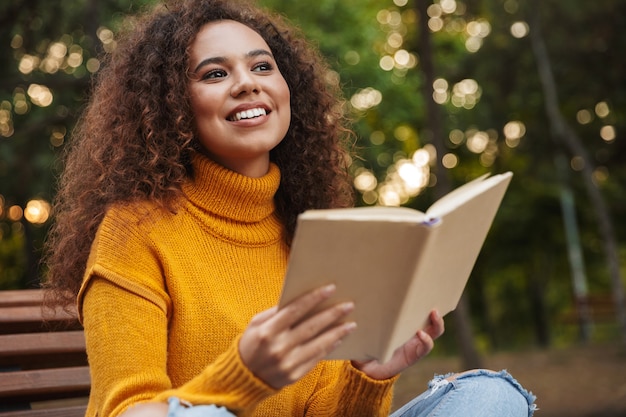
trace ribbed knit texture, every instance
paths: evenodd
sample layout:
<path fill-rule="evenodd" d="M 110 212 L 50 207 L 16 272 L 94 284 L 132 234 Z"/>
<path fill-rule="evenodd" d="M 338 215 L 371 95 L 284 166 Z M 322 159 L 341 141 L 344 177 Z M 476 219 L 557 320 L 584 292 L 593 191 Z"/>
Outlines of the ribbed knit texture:
<path fill-rule="evenodd" d="M 277 392 L 252 374 L 242 362 L 238 350 L 239 338 L 253 316 L 278 302 L 289 251 L 282 239 L 282 225 L 275 216 L 273 198 L 280 181 L 279 169 L 273 164 L 265 177 L 249 178 L 230 171 L 197 154 L 194 158 L 194 180 L 184 185 L 182 198 L 176 213 L 167 212 L 147 202 L 110 208 L 102 222 L 93 245 L 78 303 L 85 330 L 92 380 L 92 389 L 86 417 L 115 417 L 137 401 L 164 401 L 171 395 L 194 403 L 224 405 L 239 416 L 386 416 L 390 409 L 393 380 L 374 381 L 344 361 L 324 361 L 300 381 Z"/>

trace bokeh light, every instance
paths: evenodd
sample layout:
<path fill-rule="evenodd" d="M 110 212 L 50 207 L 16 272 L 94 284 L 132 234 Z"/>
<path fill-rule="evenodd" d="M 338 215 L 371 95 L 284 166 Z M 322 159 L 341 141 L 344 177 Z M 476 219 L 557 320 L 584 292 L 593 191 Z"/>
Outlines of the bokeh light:
<path fill-rule="evenodd" d="M 26 220 L 33 224 L 43 224 L 49 219 L 51 211 L 51 205 L 47 201 L 38 199 L 34 199 L 29 201 L 26 206 L 23 213 Z"/>
<path fill-rule="evenodd" d="M 514 22 L 511 26 L 510 31 L 513 37 L 518 38 L 522 38 L 526 37 L 529 33 L 529 26 L 526 22 L 520 21 L 516 22 Z"/>

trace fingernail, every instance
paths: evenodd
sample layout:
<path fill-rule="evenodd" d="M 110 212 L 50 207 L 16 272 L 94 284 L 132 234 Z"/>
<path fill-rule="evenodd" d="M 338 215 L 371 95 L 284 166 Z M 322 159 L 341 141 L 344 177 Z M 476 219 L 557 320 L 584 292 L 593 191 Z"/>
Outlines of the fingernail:
<path fill-rule="evenodd" d="M 357 326 L 356 322 L 349 322 L 344 324 L 344 329 L 350 332 L 354 331 L 357 327 Z"/>
<path fill-rule="evenodd" d="M 324 295 L 328 295 L 332 294 L 335 290 L 336 288 L 335 284 L 329 284 L 321 289 L 322 294 Z"/>
<path fill-rule="evenodd" d="M 341 310 L 345 313 L 347 313 L 351 312 L 354 308 L 354 303 L 352 302 L 345 302 L 340 305 Z"/>

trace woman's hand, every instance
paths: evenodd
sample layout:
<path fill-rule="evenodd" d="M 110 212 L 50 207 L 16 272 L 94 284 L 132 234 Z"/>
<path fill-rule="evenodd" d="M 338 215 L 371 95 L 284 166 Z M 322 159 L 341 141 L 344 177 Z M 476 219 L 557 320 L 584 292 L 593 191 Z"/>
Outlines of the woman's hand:
<path fill-rule="evenodd" d="M 434 309 L 429 315 L 430 322 L 428 326 L 422 330 L 418 331 L 410 340 L 396 350 L 389 361 L 383 364 L 374 360 L 365 362 L 352 361 L 353 366 L 365 373 L 371 378 L 381 380 L 390 378 L 398 374 L 424 357 L 434 348 L 434 340 L 443 334 L 444 330 L 444 322 L 442 318 Z"/>
<path fill-rule="evenodd" d="M 332 295 L 335 289 L 334 284 L 313 291 L 295 300 L 280 310 L 275 307 L 258 314 L 251 321 L 240 340 L 239 349 L 242 360 L 253 373 L 273 388 L 278 389 L 295 382 L 308 373 L 313 367 L 339 344 L 344 337 L 353 331 L 356 325 L 352 323 L 342 323 L 342 319 L 354 309 L 353 303 L 342 303 L 328 308 L 303 321 L 301 321 L 309 312 Z"/>

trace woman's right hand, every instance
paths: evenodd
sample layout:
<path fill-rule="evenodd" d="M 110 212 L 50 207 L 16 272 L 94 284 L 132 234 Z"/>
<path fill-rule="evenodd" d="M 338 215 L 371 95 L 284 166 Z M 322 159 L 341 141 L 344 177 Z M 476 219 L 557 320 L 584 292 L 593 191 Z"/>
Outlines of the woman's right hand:
<path fill-rule="evenodd" d="M 351 302 L 342 303 L 330 307 L 301 322 L 309 312 L 332 295 L 335 289 L 334 284 L 311 291 L 278 310 L 276 306 L 253 317 L 240 339 L 239 349 L 242 360 L 256 376 L 275 389 L 279 389 L 295 382 L 308 373 L 316 364 L 341 343 L 341 340 L 355 329 L 356 323 L 342 321 L 353 310 L 354 306 Z"/>

